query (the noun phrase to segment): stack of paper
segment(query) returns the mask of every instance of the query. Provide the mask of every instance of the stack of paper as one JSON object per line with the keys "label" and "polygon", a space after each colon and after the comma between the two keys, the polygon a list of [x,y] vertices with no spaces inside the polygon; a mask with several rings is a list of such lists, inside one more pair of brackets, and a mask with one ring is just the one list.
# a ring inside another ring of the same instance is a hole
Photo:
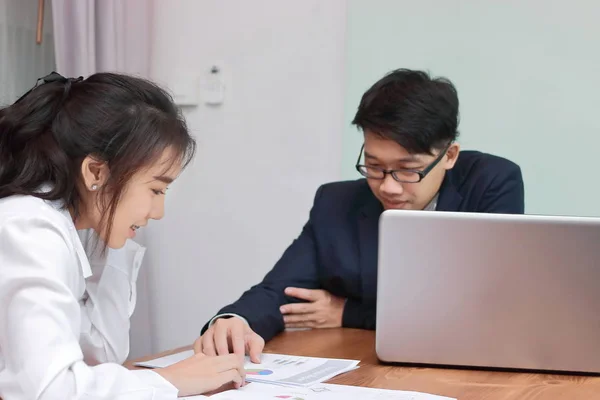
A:
{"label": "stack of paper", "polygon": [[[358,368],[358,360],[335,359],[295,356],[275,354],[262,354],[260,364],[251,363],[246,356],[246,380],[251,383],[240,389],[227,391],[211,396],[210,399],[221,400],[262,400],[266,399],[279,400],[346,400],[350,399],[373,400],[457,400],[449,398],[425,393],[391,390],[373,389],[369,388],[327,384],[320,383],[348,371]],[[193,351],[189,350],[145,362],[139,362],[134,365],[152,368],[163,368],[185,359],[193,355]],[[199,395],[182,398],[188,400],[207,398],[206,396]]]}
{"label": "stack of paper", "polygon": [[271,385],[264,385],[252,383],[240,389],[227,391],[211,396],[210,400],[263,400],[267,399],[278,400],[346,400],[350,399],[371,400],[457,400],[445,397],[424,393],[405,391],[376,389],[341,385],[323,384],[314,385],[310,387],[294,388],[279,387]]}
{"label": "stack of paper", "polygon": [[246,372],[246,380],[249,382],[255,382],[291,386],[300,386],[304,387],[323,382],[343,373],[356,369],[359,362],[358,360],[332,359],[324,358],[290,356],[286,355],[272,354],[262,354],[260,364],[254,364],[247,361],[245,366]]}
{"label": "stack of paper", "polygon": [[[277,385],[298,386],[303,387],[323,382],[348,371],[358,368],[358,360],[333,359],[309,357],[304,357],[264,353],[261,357],[261,364],[253,364],[247,356],[245,365],[247,381],[273,384]],[[191,350],[163,357],[145,362],[139,362],[134,365],[152,368],[163,368],[180,361],[193,355]]]}

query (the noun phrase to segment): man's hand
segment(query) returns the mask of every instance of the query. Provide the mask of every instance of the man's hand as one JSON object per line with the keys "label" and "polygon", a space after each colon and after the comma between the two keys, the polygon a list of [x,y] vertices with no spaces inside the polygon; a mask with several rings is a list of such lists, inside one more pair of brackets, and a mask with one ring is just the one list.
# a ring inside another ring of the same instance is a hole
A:
{"label": "man's hand", "polygon": [[233,353],[239,356],[242,360],[247,353],[250,357],[250,360],[255,363],[260,363],[260,356],[264,348],[265,343],[262,337],[255,333],[241,318],[232,317],[230,318],[218,318],[212,325],[201,337],[196,340],[193,347],[195,353],[202,353],[209,356],[222,355]]}
{"label": "man's hand", "polygon": [[345,299],[337,297],[324,290],[315,290],[289,287],[284,290],[286,295],[308,301],[308,303],[291,303],[280,307],[280,311],[284,316],[285,328],[334,328],[342,326],[342,319],[345,302]]}

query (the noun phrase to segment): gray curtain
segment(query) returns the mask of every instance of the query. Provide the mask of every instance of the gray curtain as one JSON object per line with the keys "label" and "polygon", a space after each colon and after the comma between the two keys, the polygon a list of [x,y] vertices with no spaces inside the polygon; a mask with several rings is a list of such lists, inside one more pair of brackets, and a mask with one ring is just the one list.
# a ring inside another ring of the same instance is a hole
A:
{"label": "gray curtain", "polygon": [[0,107],[11,104],[21,95],[34,86],[38,78],[45,76],[55,68],[55,60],[52,15],[48,7],[50,1],[46,0],[46,11],[44,15],[43,33],[41,45],[36,43],[36,35],[38,11],[38,2],[29,0],[0,0]]}

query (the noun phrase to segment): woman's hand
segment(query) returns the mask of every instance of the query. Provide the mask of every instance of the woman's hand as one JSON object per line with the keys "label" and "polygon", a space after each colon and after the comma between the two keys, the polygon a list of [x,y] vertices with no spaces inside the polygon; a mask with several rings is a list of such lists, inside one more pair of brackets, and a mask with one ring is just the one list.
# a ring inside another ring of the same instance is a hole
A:
{"label": "woman's hand", "polygon": [[237,355],[233,354],[221,356],[207,356],[201,353],[195,355],[170,366],[155,371],[176,387],[179,391],[179,396],[187,396],[201,394],[215,390],[229,383],[233,383],[235,388],[239,388],[245,384],[245,379],[244,360]]}

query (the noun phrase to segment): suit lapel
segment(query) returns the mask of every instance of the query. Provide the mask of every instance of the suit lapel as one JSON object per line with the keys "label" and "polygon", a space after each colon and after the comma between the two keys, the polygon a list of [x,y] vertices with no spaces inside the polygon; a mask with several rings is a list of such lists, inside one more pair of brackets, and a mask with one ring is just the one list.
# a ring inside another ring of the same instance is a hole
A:
{"label": "suit lapel", "polygon": [[439,192],[439,197],[438,204],[435,211],[460,211],[460,206],[462,202],[463,198],[459,192],[458,192],[453,171],[451,170],[447,172]]}
{"label": "suit lapel", "polygon": [[360,210],[358,225],[359,229],[359,265],[362,283],[362,298],[368,302],[376,302],[377,274],[378,231],[379,217],[383,209],[379,201],[373,197],[364,204]]}

